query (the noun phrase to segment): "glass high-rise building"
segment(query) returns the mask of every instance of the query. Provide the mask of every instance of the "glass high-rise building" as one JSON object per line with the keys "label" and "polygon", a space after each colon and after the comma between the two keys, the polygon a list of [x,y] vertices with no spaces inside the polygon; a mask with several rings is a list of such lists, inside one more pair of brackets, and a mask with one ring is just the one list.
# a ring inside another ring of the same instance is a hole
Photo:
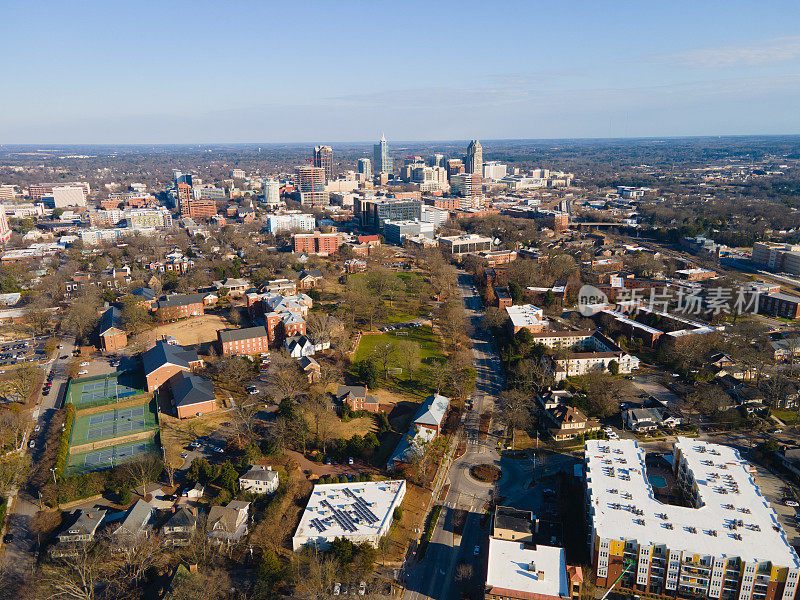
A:
{"label": "glass high-rise building", "polygon": [[373,167],[376,172],[392,173],[392,162],[388,150],[388,144],[384,135],[383,134],[378,144],[374,145],[374,151],[373,149],[374,156]]}
{"label": "glass high-rise building", "polygon": [[478,140],[472,140],[469,145],[467,150],[466,165],[466,169],[467,173],[476,174],[482,177],[483,175],[483,157],[482,146]]}
{"label": "glass high-rise building", "polygon": [[370,180],[372,179],[372,165],[370,159],[366,158],[361,158],[358,160],[358,164],[357,168],[359,173],[364,175],[365,179]]}
{"label": "glass high-rise building", "polygon": [[325,181],[331,181],[333,177],[332,147],[328,146],[315,146],[313,156],[313,166],[316,167],[323,168],[325,172]]}

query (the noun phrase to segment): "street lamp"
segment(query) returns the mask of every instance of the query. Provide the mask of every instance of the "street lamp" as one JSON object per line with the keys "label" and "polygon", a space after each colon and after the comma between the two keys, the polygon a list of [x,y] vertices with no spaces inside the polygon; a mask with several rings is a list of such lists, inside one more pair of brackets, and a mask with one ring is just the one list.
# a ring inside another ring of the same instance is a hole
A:
{"label": "street lamp", "polygon": [[50,470],[53,476],[54,484],[57,484],[56,478],[55,469],[51,467]]}

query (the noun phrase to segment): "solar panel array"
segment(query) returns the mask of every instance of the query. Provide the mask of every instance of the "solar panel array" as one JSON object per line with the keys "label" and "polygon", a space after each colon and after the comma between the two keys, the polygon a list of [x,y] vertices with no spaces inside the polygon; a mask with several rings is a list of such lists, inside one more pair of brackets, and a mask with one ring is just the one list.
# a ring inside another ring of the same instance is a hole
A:
{"label": "solar panel array", "polygon": [[356,532],[358,528],[347,513],[335,508],[326,500],[322,500],[320,504],[330,509],[332,514],[333,518],[344,531]]}
{"label": "solar panel array", "polygon": [[379,522],[378,517],[370,510],[368,505],[361,496],[356,495],[348,489],[344,489],[345,494],[354,499],[355,501],[352,507],[355,512],[358,516],[366,521],[371,525],[373,525]]}

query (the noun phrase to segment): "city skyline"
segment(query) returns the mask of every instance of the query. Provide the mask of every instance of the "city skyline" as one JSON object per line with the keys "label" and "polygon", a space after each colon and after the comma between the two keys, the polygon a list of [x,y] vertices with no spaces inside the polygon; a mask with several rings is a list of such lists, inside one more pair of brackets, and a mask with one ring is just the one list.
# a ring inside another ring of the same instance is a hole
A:
{"label": "city skyline", "polygon": [[[783,134],[800,133],[797,100],[800,90],[800,38],[792,28],[800,9],[794,2],[773,3],[770,11],[757,11],[751,2],[728,3],[724,8],[687,3],[668,7],[640,6],[617,10],[578,2],[545,19],[536,3],[505,2],[489,12],[472,10],[478,4],[467,2],[425,6],[427,18],[421,25],[415,17],[422,5],[414,2],[398,7],[367,8],[358,2],[345,11],[324,3],[311,3],[302,27],[291,27],[297,10],[277,3],[254,6],[174,3],[164,7],[146,1],[135,9],[90,3],[77,10],[69,6],[12,6],[7,9],[9,22],[36,23],[36,27],[12,29],[2,42],[10,82],[0,117],[0,139],[5,143],[267,143],[375,140],[384,130],[388,139],[550,139]],[[264,23],[276,23],[272,45],[202,44],[199,40],[236,34],[238,40],[261,34]],[[404,31],[406,52],[364,53],[363,48],[385,45],[387,28]],[[316,43],[337,30],[354,34],[334,37],[325,62],[315,53]],[[316,77],[277,85],[285,75],[315,65]],[[179,22],[187,36],[166,35],[163,24]],[[419,69],[415,56],[425,56],[432,69]],[[358,70],[326,67],[358,64]],[[490,31],[504,31],[484,44]],[[468,52],[470,61],[451,60]]]}

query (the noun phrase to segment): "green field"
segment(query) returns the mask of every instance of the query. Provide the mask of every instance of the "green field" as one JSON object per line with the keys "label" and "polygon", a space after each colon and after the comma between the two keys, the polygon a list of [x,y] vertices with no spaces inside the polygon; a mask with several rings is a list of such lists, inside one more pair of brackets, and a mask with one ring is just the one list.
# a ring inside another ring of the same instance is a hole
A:
{"label": "green field", "polygon": [[65,475],[71,476],[112,467],[122,463],[132,461],[152,453],[160,456],[161,451],[155,437],[148,439],[111,446],[99,450],[75,454],[70,453]]}
{"label": "green field", "polygon": [[378,335],[366,335],[362,336],[353,358],[355,362],[368,358],[379,344],[391,343],[397,345],[405,341],[417,342],[420,349],[420,358],[423,363],[432,358],[444,359],[439,341],[430,326],[426,326],[403,328]]}
{"label": "green field", "polygon": [[113,403],[149,393],[144,388],[140,377],[131,372],[116,372],[111,374],[74,379],[70,381],[65,400],[74,404],[77,410]]}
{"label": "green field", "polygon": [[129,407],[119,410],[115,409],[90,415],[76,416],[71,432],[70,445],[74,446],[109,439],[143,431],[156,429],[158,424],[156,401],[154,399],[149,402],[139,406]]}

